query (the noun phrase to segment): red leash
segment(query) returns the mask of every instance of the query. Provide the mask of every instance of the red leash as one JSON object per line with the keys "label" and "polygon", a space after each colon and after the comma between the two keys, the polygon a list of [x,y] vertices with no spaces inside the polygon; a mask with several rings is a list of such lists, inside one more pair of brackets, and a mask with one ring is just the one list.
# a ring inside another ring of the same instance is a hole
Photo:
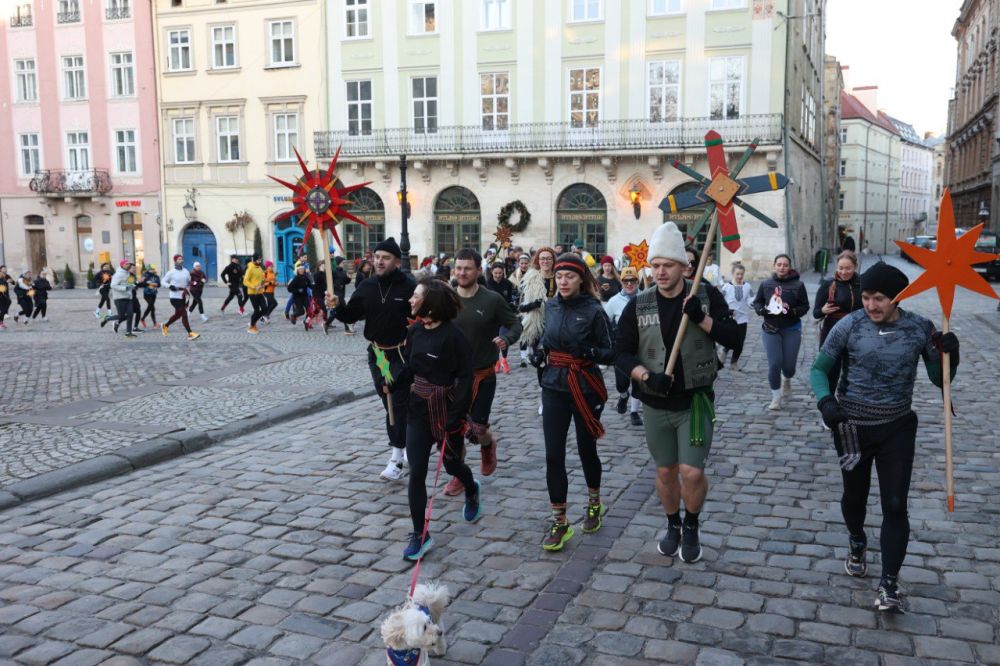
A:
{"label": "red leash", "polygon": [[[437,489],[445,451],[447,444],[447,432],[441,443],[439,458],[436,468],[435,476],[433,486],[433,491],[429,499],[425,517],[425,521],[420,542],[422,547],[429,530],[429,526],[431,519],[434,501],[437,494]],[[413,574],[409,591],[408,597],[412,599],[417,582],[423,557],[423,554],[418,559],[414,568]]]}

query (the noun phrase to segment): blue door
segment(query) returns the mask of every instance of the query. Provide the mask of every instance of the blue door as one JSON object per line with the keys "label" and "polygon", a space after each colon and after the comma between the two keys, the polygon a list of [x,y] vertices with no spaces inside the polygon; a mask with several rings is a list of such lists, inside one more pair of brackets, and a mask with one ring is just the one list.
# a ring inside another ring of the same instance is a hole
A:
{"label": "blue door", "polygon": [[290,281],[294,275],[294,265],[301,251],[303,243],[303,230],[296,225],[298,217],[293,217],[287,227],[275,228],[276,276],[279,282],[286,283]]}
{"label": "blue door", "polygon": [[213,232],[204,224],[196,222],[188,226],[184,231],[182,239],[182,253],[185,259],[184,265],[190,271],[196,261],[200,263],[208,279],[216,280],[218,276],[217,270],[217,246]]}

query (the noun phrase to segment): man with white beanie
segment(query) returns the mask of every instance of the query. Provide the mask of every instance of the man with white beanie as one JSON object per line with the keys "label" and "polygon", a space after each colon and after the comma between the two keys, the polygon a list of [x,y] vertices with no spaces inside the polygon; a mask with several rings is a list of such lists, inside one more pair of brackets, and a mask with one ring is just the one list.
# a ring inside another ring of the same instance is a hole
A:
{"label": "man with white beanie", "polygon": [[[738,338],[738,328],[723,297],[713,289],[706,298],[691,294],[692,282],[682,277],[688,262],[683,236],[673,222],[666,222],[652,236],[648,256],[655,284],[642,292],[626,306],[619,319],[616,334],[616,368],[632,379],[638,396],[644,404],[644,422],[647,445],[657,467],[656,489],[668,518],[667,533],[657,546],[660,553],[669,556],[679,555],[683,562],[695,562],[702,557],[699,535],[699,515],[709,489],[704,469],[712,440],[714,417],[714,394],[712,388],[717,374],[716,343],[732,347]],[[690,319],[673,374],[664,373],[682,318],[686,313]],[[681,499],[687,511],[682,522],[680,512]]]}

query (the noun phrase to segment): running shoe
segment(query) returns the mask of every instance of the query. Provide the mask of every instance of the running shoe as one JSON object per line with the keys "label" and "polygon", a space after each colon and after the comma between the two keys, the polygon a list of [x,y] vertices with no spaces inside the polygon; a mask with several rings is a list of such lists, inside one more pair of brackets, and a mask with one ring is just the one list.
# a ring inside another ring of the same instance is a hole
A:
{"label": "running shoe", "polygon": [[464,492],[464,487],[460,480],[456,477],[451,477],[443,491],[446,496],[456,496]]}
{"label": "running shoe", "polygon": [[103,328],[107,323],[109,319],[109,315],[105,314],[100,320],[100,326]]}
{"label": "running shoe", "polygon": [[224,305],[220,307],[220,312],[222,312],[224,314],[226,306]]}
{"label": "running shoe", "polygon": [[847,574],[854,577],[864,577],[867,573],[867,564],[866,557],[867,543],[866,539],[856,540],[850,537],[848,554],[845,560],[845,569]]}
{"label": "running shoe", "polygon": [[703,552],[700,542],[699,535],[699,527],[684,525],[682,529],[682,533],[680,553],[680,559],[686,563],[694,563],[701,559]]}
{"label": "running shoe", "polygon": [[622,415],[626,414],[628,405],[628,394],[624,394],[618,398],[616,405],[616,409],[617,413]]}
{"label": "running shoe", "polygon": [[630,419],[631,425],[639,427],[644,425],[643,421],[639,412],[632,412],[630,415]]}
{"label": "running shoe", "polygon": [[169,327],[165,324],[164,323],[161,327],[162,335],[164,336],[168,336],[169,334]]}
{"label": "running shoe", "polygon": [[100,309],[98,308],[99,309],[95,309],[94,313],[95,319],[96,319],[100,320],[101,316]]}
{"label": "running shoe", "polygon": [[546,535],[543,539],[542,544],[542,549],[550,551],[560,551],[574,534],[572,527],[568,523],[562,522],[554,521],[547,530]]}
{"label": "running shoe", "polygon": [[481,447],[481,474],[484,476],[489,476],[493,474],[497,467],[497,459],[496,452],[497,442],[495,438],[490,446]]}
{"label": "running shoe", "polygon": [[904,612],[897,584],[882,581],[879,586],[874,606],[877,611],[896,614],[904,614]]}
{"label": "running shoe", "polygon": [[474,481],[476,489],[472,498],[466,498],[463,510],[463,517],[468,522],[475,522],[481,517],[481,500],[480,481]]}
{"label": "running shoe", "polygon": [[329,333],[330,326],[330,322],[325,322],[323,326],[323,330],[325,335],[328,335]]}
{"label": "running shoe", "polygon": [[257,326],[252,326],[248,328],[248,333],[252,334],[256,334],[255,335],[259,333],[259,330],[255,327]]}
{"label": "running shoe", "polygon": [[665,536],[657,543],[657,549],[660,554],[671,557],[677,556],[680,549],[681,539],[681,525],[669,525]]}
{"label": "running shoe", "polygon": [[427,552],[433,547],[434,543],[429,532],[421,542],[421,534],[417,532],[409,533],[408,544],[403,552],[403,558],[410,561],[417,561],[426,555]]}
{"label": "running shoe", "polygon": [[130,332],[127,332],[124,337],[127,339],[131,339],[139,337],[134,333]]}
{"label": "running shoe", "polygon": [[141,319],[140,323],[143,329],[147,328],[147,325],[145,321]]}
{"label": "running shoe", "polygon": [[792,390],[791,379],[785,376],[782,383],[782,397],[787,398],[791,397]]}
{"label": "running shoe", "polygon": [[396,481],[400,480],[405,474],[403,467],[402,462],[390,461],[384,470],[380,473],[380,477],[385,480]]}
{"label": "running shoe", "polygon": [[201,314],[201,320],[202,322],[206,322],[208,319],[207,315],[203,314]]}
{"label": "running shoe", "polygon": [[603,503],[595,504],[588,503],[585,514],[583,519],[581,528],[583,532],[589,534],[597,532],[602,527],[602,516],[606,513],[607,508]]}
{"label": "running shoe", "polygon": [[192,331],[193,332],[188,332],[187,337],[187,341],[192,341],[200,337],[200,334]]}
{"label": "running shoe", "polygon": [[245,308],[242,306],[239,307],[239,312],[241,316],[245,316],[246,312],[245,313]]}
{"label": "running shoe", "polygon": [[520,368],[526,368],[528,364],[527,364],[526,360],[522,358],[519,365]]}
{"label": "running shoe", "polygon": [[117,321],[114,322],[113,329],[114,333],[117,334],[119,330],[119,327],[121,322]]}

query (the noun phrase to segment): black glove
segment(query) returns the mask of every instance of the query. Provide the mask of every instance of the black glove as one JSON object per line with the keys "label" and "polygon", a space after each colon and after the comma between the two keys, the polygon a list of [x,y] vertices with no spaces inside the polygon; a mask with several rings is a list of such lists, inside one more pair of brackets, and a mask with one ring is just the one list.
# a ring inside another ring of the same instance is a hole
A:
{"label": "black glove", "polygon": [[541,348],[532,350],[529,361],[533,367],[540,369],[546,366],[547,356],[545,350]]}
{"label": "black glove", "polygon": [[169,288],[170,291],[178,291],[178,288],[174,285],[170,285]]}
{"label": "black glove", "polygon": [[645,382],[646,386],[657,393],[665,395],[669,394],[673,381],[673,377],[661,372],[659,373],[651,373],[647,381]]}
{"label": "black glove", "polygon": [[934,331],[931,336],[931,340],[934,345],[939,348],[942,352],[951,354],[959,351],[959,342],[954,333],[950,332],[942,334],[940,331]]}
{"label": "black glove", "polygon": [[684,305],[683,311],[695,325],[699,324],[705,319],[705,314],[702,308],[700,298],[696,295],[691,295]]}
{"label": "black glove", "polygon": [[597,358],[598,351],[596,347],[590,346],[585,346],[575,349],[574,355],[583,359],[592,361]]}
{"label": "black glove", "polygon": [[834,429],[840,424],[846,422],[848,418],[846,413],[834,396],[828,395],[819,401],[817,406],[821,412],[823,421],[829,428]]}
{"label": "black glove", "polygon": [[541,307],[543,301],[540,299],[522,305],[519,309],[520,312],[525,313],[532,311]]}

